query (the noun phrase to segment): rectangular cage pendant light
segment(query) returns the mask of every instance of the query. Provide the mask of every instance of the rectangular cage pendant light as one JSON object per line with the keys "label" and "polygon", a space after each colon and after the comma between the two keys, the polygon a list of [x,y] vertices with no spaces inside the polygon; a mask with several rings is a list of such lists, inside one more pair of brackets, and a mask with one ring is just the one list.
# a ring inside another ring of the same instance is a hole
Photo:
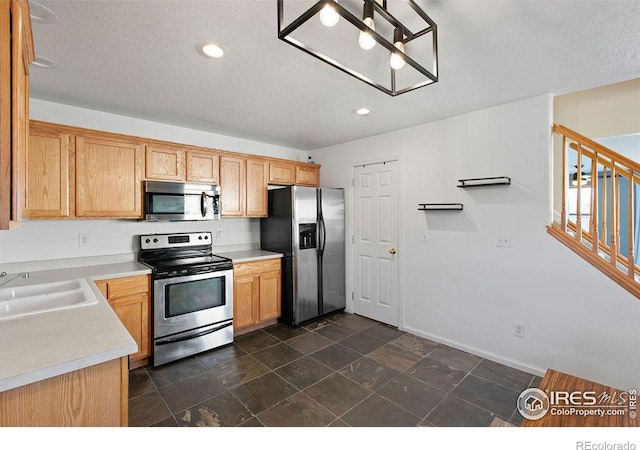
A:
{"label": "rectangular cage pendant light", "polygon": [[439,81],[438,80],[437,24],[412,0],[278,0],[278,38],[358,79],[390,95],[395,96]]}

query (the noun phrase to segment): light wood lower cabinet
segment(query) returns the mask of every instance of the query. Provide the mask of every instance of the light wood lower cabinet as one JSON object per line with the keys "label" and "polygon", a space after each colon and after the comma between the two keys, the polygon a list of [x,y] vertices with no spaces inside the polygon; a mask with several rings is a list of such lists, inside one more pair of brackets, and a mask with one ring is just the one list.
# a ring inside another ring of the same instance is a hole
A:
{"label": "light wood lower cabinet", "polygon": [[234,330],[245,332],[274,322],[281,316],[281,258],[234,264]]}
{"label": "light wood lower cabinet", "polygon": [[150,276],[146,275],[109,279],[96,281],[97,286],[106,299],[129,333],[135,339],[139,351],[129,356],[131,369],[148,364],[148,360],[151,355],[150,336],[150,316],[151,312],[150,299]]}
{"label": "light wood lower cabinet", "polygon": [[6,391],[0,393],[0,427],[116,427],[128,425],[128,365],[126,356]]}

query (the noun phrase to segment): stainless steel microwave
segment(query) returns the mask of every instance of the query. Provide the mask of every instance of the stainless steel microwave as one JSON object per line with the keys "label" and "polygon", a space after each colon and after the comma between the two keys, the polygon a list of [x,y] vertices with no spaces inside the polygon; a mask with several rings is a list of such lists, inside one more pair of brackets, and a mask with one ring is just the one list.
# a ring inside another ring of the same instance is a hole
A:
{"label": "stainless steel microwave", "polygon": [[181,221],[216,220],[220,218],[220,189],[219,185],[171,182],[145,181],[144,185],[145,189],[144,199],[145,217],[146,221]]}

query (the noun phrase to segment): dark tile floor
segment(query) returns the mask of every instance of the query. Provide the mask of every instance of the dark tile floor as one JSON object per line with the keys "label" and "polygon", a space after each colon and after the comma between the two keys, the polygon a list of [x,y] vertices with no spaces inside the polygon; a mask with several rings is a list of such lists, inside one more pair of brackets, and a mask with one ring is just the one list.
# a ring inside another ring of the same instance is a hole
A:
{"label": "dark tile floor", "polygon": [[129,426],[151,426],[364,426],[368,427],[399,426],[488,426],[497,417],[516,425],[522,420],[515,407],[517,397],[524,389],[540,382],[540,378],[416,336],[356,315],[342,313],[295,329],[281,324],[237,337],[233,344],[157,368],[141,368],[130,372]]}

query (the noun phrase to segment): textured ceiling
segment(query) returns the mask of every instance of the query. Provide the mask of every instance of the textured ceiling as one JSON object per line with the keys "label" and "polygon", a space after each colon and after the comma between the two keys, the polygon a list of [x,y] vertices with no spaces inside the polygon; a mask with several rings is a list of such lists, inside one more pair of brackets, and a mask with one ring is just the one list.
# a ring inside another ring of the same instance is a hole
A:
{"label": "textured ceiling", "polygon": [[[416,0],[438,25],[440,82],[393,98],[278,40],[276,0],[108,0],[38,0],[56,14],[59,20],[54,24],[33,23],[36,55],[55,60],[56,69],[31,68],[31,95],[35,98],[308,150],[357,139],[545,93],[562,94],[640,77],[640,1],[582,1]],[[195,44],[208,39],[222,43],[228,54],[217,61],[200,57]],[[367,118],[354,115],[353,110],[364,105],[373,111]]]}

